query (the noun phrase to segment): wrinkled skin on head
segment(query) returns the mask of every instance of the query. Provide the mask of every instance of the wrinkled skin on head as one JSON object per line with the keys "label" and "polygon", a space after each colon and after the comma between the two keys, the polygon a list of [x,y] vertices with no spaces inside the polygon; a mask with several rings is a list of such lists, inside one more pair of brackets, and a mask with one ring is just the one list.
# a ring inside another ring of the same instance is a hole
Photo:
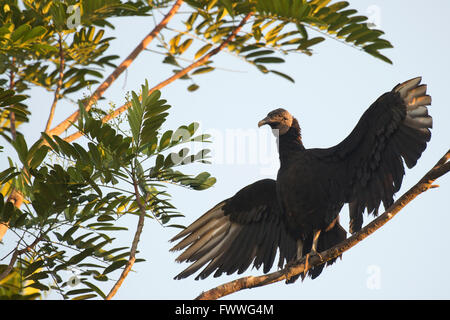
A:
{"label": "wrinkled skin on head", "polygon": [[258,122],[258,127],[268,124],[273,130],[278,130],[279,135],[282,135],[286,133],[292,125],[293,119],[292,115],[285,109],[280,108],[272,111],[268,113],[267,117],[262,120]]}

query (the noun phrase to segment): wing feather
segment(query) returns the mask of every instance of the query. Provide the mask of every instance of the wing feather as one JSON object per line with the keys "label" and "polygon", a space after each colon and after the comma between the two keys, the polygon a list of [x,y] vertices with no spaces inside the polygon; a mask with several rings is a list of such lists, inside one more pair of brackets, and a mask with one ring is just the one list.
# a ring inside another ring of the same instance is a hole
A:
{"label": "wing feather", "polygon": [[382,95],[367,109],[350,135],[339,144],[329,149],[313,149],[313,153],[321,160],[326,161],[335,166],[336,180],[340,181],[339,190],[335,192],[342,195],[342,201],[350,203],[350,232],[354,233],[361,228],[363,221],[363,213],[367,208],[367,212],[376,215],[382,201],[385,208],[392,204],[394,195],[400,188],[405,171],[403,163],[409,168],[415,166],[431,137],[432,119],[429,115],[427,106],[431,105],[431,96],[426,94],[427,86],[421,83],[421,76],[397,85],[389,92]]}
{"label": "wing feather", "polygon": [[195,279],[204,279],[214,272],[214,278],[223,274],[242,273],[252,265],[258,269],[263,266],[263,272],[268,272],[273,265],[276,256],[279,251],[279,259],[278,266],[282,267],[285,261],[290,261],[296,257],[296,241],[287,233],[282,214],[279,208],[276,193],[276,182],[271,179],[265,179],[256,182],[242,189],[232,197],[220,203],[207,212],[185,229],[171,239],[172,242],[179,241],[170,251],[184,250],[175,260],[179,262],[194,262],[174,278],[181,279],[189,276],[204,268]]}

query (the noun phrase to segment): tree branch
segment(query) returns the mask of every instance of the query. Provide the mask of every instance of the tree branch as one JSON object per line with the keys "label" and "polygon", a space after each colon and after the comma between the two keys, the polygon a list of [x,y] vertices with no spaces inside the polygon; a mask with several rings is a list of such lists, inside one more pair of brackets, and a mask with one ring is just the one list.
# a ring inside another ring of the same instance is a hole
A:
{"label": "tree branch", "polygon": [[[16,132],[16,128],[15,113],[12,111],[11,110],[9,115],[10,119],[10,130],[12,138],[12,140],[15,140],[16,138],[17,133]],[[11,69],[10,74],[10,89],[13,90],[14,90],[15,82],[14,78],[15,78],[14,68],[15,66],[15,57],[12,57]]]}
{"label": "tree branch", "polygon": [[[17,133],[16,128],[15,113],[10,110],[9,118],[10,116],[10,129],[12,140],[16,140]],[[22,205],[22,195],[13,188],[11,193],[7,201],[13,201],[13,204],[17,207],[16,205]],[[12,57],[11,69],[10,74],[10,89],[14,91],[15,82],[14,78],[15,78],[14,70],[15,64],[15,57]],[[0,225],[0,241],[2,240],[8,229],[8,222],[2,222]]]}
{"label": "tree branch", "polygon": [[48,133],[50,129],[51,124],[54,117],[56,106],[59,99],[59,94],[63,84],[64,70],[65,65],[63,64],[65,63],[63,47],[62,38],[62,36],[59,32],[59,56],[60,60],[59,65],[59,79],[58,81],[56,90],[55,90],[53,103],[52,103],[48,120],[46,125],[45,132]]}
{"label": "tree branch", "polygon": [[9,275],[9,274],[13,268],[16,261],[18,257],[19,256],[24,253],[32,250],[37,244],[39,242],[42,240],[42,237],[37,237],[33,242],[32,244],[27,246],[24,248],[19,250],[16,248],[13,253],[10,261],[7,267],[0,275],[0,281]]}
{"label": "tree branch", "polygon": [[[164,87],[187,74],[192,70],[202,65],[208,61],[211,57],[219,52],[230,42],[234,39],[237,34],[254,13],[251,12],[245,16],[239,24],[233,31],[219,46],[207,53],[205,55],[177,73],[165,80],[161,82],[149,90],[149,94]],[[106,122],[116,117],[128,109],[131,103],[126,103],[109,114],[103,117],[101,121]],[[82,133],[79,131],[63,139],[68,142],[72,142],[82,136]]]}
{"label": "tree branch", "polygon": [[[184,0],[177,0],[173,6],[163,19],[138,45],[129,55],[108,77],[96,90],[90,97],[85,106],[85,110],[88,111],[92,106],[104,93],[111,85],[130,65],[137,57],[149,44],[172,18],[178,10]],[[80,113],[79,109],[55,127],[48,132],[50,136],[55,135],[60,135],[72,125],[79,117]]]}
{"label": "tree branch", "polygon": [[434,187],[433,182],[450,171],[450,150],[445,154],[430,171],[428,171],[422,179],[405,193],[396,201],[381,215],[375,219],[366,226],[342,242],[331,248],[320,253],[320,255],[314,255],[309,258],[308,269],[305,269],[305,258],[300,259],[294,263],[278,271],[261,276],[253,276],[243,277],[233,281],[226,283],[202,293],[195,300],[210,300],[217,299],[241,290],[267,285],[276,282],[293,277],[306,271],[310,268],[318,265],[337,257],[357,244],[380,228],[390,220],[410,202],[419,195],[429,189]]}
{"label": "tree branch", "polygon": [[120,277],[110,291],[105,300],[110,300],[116,293],[120,287],[130,271],[136,259],[137,246],[143,229],[145,218],[145,207],[143,206],[138,188],[138,184],[135,177],[134,171],[132,176],[134,189],[137,203],[140,211],[138,223],[134,238],[133,240],[129,259],[123,271],[122,272]]}

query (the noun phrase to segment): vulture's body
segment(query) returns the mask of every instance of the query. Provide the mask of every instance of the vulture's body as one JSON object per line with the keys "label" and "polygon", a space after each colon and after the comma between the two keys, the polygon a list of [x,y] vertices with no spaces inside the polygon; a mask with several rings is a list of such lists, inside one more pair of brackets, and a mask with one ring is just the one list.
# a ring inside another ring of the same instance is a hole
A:
{"label": "vulture's body", "polygon": [[[420,85],[421,78],[415,78],[398,85],[375,101],[363,115],[351,134],[336,146],[326,149],[306,149],[303,145],[298,121],[282,108],[271,112],[258,125],[270,125],[276,134],[279,147],[280,167],[276,180],[266,179],[258,181],[242,189],[232,197],[218,204],[173,238],[172,241],[181,240],[172,250],[186,249],[176,260],[194,262],[175,278],[184,278],[204,267],[196,279],[206,277],[214,272],[214,276],[244,271],[252,264],[257,268],[263,265],[263,271],[268,272],[273,264],[275,257],[279,252],[278,267],[312,253],[328,249],[346,238],[346,231],[339,225],[339,213],[344,203],[349,203],[350,213],[350,232],[354,233],[362,227],[364,210],[376,215],[382,201],[385,209],[393,203],[393,194],[399,190],[404,173],[403,162],[410,168],[416,164],[431,137],[432,120],[426,107],[431,103],[431,97],[426,94],[426,85]],[[310,269],[308,273],[313,279],[320,274],[324,264]]]}

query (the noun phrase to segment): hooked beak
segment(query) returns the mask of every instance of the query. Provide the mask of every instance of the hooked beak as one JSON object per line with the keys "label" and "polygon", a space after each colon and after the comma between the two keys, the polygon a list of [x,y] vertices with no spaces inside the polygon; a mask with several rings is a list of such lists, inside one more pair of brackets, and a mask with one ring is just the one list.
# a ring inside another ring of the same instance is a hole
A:
{"label": "hooked beak", "polygon": [[270,121],[268,117],[267,117],[262,120],[258,122],[258,127],[260,127],[269,123]]}

